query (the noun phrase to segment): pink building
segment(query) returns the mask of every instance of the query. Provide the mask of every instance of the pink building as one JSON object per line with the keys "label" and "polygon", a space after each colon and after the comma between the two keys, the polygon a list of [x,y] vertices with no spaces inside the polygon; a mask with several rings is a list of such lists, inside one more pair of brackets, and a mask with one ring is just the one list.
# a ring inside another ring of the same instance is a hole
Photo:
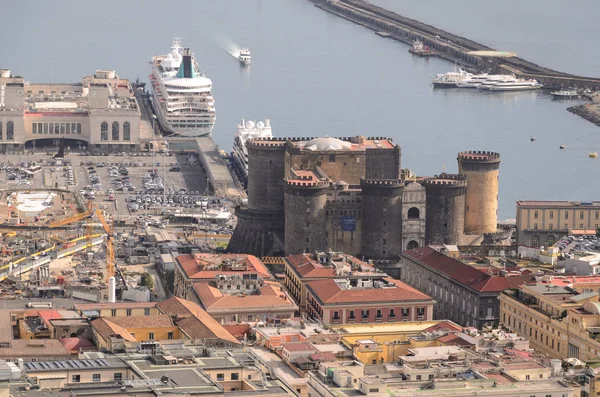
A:
{"label": "pink building", "polygon": [[357,280],[345,279],[325,279],[308,282],[306,286],[307,294],[307,306],[306,310],[308,317],[321,321],[326,324],[338,324],[371,323],[403,321],[429,321],[433,319],[433,306],[435,302],[432,298],[405,284],[400,281],[389,278]]}

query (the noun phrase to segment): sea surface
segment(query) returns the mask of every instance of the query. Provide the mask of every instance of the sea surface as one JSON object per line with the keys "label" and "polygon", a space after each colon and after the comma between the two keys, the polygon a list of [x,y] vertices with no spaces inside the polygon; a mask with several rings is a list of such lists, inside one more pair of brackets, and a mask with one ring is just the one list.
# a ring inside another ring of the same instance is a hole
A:
{"label": "sea surface", "polygon": [[[60,0],[48,2],[25,0],[2,5],[3,22],[0,26],[0,65],[33,82],[75,82],[99,69],[114,68],[120,77],[147,81],[151,56],[169,52],[172,38],[178,36],[194,51],[202,70],[213,80],[218,119],[212,135],[221,149],[230,150],[239,119],[270,119],[276,136],[389,136],[402,147],[402,165],[420,175],[457,171],[456,154],[463,150],[493,150],[501,153],[499,219],[515,218],[515,201],[568,199],[586,201],[599,199],[597,185],[600,159],[590,159],[587,153],[600,150],[600,128],[564,110],[575,101],[553,101],[548,92],[498,93],[458,90],[433,90],[430,76],[454,68],[444,60],[412,58],[404,44],[378,37],[370,30],[324,12],[305,0],[144,1],[138,2],[107,0],[101,3]],[[577,4],[556,0],[506,1],[502,4],[470,0],[460,2],[376,0],[377,4],[499,49],[514,51],[525,58],[554,69],[586,75],[600,74],[600,55],[595,17],[599,8],[597,0],[579,0]],[[231,54],[244,45],[251,49],[254,63],[243,69]]]}

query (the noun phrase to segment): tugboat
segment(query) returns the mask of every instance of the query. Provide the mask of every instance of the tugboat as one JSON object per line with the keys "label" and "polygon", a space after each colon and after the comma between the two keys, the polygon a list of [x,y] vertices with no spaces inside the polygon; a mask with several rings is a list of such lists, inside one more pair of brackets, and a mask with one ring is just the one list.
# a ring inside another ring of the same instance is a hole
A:
{"label": "tugboat", "polygon": [[408,50],[411,54],[423,57],[435,56],[436,55],[434,51],[428,46],[425,45],[417,39],[413,41],[412,47]]}
{"label": "tugboat", "polygon": [[248,48],[243,48],[240,50],[240,54],[238,55],[238,59],[242,65],[246,66],[252,63],[250,52]]}
{"label": "tugboat", "polygon": [[578,98],[580,97],[579,93],[575,90],[559,90],[561,91],[550,92],[553,97],[553,99],[563,99]]}

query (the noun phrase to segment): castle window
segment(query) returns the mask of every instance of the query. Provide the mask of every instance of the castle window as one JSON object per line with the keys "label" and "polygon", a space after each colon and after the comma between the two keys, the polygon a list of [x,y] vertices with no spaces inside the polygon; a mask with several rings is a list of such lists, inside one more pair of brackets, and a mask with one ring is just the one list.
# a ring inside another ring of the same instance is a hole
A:
{"label": "castle window", "polygon": [[333,154],[329,155],[329,162],[335,162],[335,156],[336,155]]}
{"label": "castle window", "polygon": [[419,219],[420,217],[420,213],[419,209],[415,207],[411,207],[408,211],[408,219]]}
{"label": "castle window", "polygon": [[383,239],[382,241],[383,245],[386,245],[387,243],[387,239]]}

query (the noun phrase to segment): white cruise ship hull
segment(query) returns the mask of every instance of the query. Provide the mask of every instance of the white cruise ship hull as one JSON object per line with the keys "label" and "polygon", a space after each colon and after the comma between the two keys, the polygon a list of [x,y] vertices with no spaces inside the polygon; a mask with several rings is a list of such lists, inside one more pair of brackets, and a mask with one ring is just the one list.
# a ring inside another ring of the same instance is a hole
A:
{"label": "white cruise ship hull", "polygon": [[190,128],[181,127],[173,128],[167,117],[163,109],[158,102],[156,96],[153,95],[152,98],[153,102],[153,106],[156,114],[158,118],[158,121],[162,129],[166,131],[171,135],[175,136],[190,137],[198,137],[210,135],[214,127],[214,123],[208,127],[204,128],[196,128],[198,127]]}

